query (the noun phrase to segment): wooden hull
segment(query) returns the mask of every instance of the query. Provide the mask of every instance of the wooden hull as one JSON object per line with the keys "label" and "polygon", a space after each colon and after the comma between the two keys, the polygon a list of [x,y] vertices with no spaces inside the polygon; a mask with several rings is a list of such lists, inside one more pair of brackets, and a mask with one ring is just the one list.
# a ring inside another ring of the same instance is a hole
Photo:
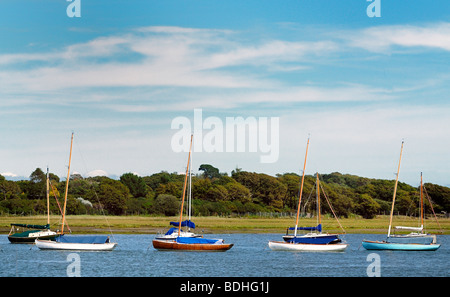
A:
{"label": "wooden hull", "polygon": [[296,251],[319,252],[339,252],[343,251],[347,248],[348,244],[339,243],[331,244],[306,244],[292,243],[281,241],[269,241],[268,245],[271,250],[278,251]]}
{"label": "wooden hull", "polygon": [[89,251],[111,251],[116,247],[117,243],[68,243],[60,242],[45,240],[36,240],[35,243],[38,248],[44,250],[66,250]]}
{"label": "wooden hull", "polygon": [[392,243],[384,241],[371,241],[363,240],[362,245],[365,249],[370,250],[388,250],[411,251],[433,251],[437,250],[440,246],[440,244],[423,244],[405,243],[407,244],[401,243]]}
{"label": "wooden hull", "polygon": [[152,241],[154,249],[161,250],[165,250],[169,251],[170,250],[193,251],[226,251],[233,247],[233,244],[204,244],[192,243],[188,244],[184,243],[179,243],[174,241],[160,240],[155,240]]}

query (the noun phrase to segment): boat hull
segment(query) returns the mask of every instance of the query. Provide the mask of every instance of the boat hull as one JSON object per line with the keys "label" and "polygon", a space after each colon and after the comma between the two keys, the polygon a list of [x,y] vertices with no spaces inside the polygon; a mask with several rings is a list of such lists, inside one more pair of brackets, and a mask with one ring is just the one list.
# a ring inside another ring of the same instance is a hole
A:
{"label": "boat hull", "polygon": [[287,235],[283,236],[283,240],[287,242],[292,242],[302,244],[333,244],[341,242],[337,234],[308,234],[306,235],[296,235],[298,236],[291,235]]}
{"label": "boat hull", "polygon": [[437,250],[440,246],[440,244],[426,244],[404,243],[394,243],[383,241],[368,241],[364,240],[366,241],[362,241],[362,245],[365,249],[370,250],[389,250],[412,251],[433,251]]}
{"label": "boat hull", "polygon": [[56,233],[47,234],[45,235],[29,236],[25,237],[21,236],[18,236],[14,234],[8,236],[9,241],[12,243],[13,243],[34,244],[36,239],[49,240],[55,240],[56,237],[60,235]]}
{"label": "boat hull", "polygon": [[341,243],[327,244],[308,244],[296,243],[281,241],[269,241],[268,245],[271,250],[278,251],[298,251],[321,252],[337,252],[344,251],[348,246],[348,244]]}
{"label": "boat hull", "polygon": [[112,242],[106,243],[69,243],[61,242],[46,240],[42,240],[36,239],[35,243],[38,248],[44,250],[67,250],[90,251],[110,251],[114,249],[117,245],[117,243],[110,243]]}
{"label": "boat hull", "polygon": [[162,250],[167,251],[171,250],[194,251],[226,251],[233,247],[233,244],[227,244],[223,243],[219,244],[199,243],[179,243],[175,241],[161,240],[154,239],[152,242],[154,248],[158,250]]}

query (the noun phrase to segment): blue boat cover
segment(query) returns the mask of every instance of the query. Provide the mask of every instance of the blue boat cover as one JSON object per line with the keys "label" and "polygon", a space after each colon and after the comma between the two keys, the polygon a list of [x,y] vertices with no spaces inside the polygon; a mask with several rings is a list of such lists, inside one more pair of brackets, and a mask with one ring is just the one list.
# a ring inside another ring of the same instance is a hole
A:
{"label": "blue boat cover", "polygon": [[[320,224],[315,227],[297,227],[297,231],[298,230],[315,231],[316,230],[320,232],[322,231],[322,225]],[[295,230],[295,227],[290,227],[289,230]]]}
{"label": "blue boat cover", "polygon": [[178,229],[178,228],[173,227],[169,229],[165,234],[165,235],[169,235],[179,230]]}
{"label": "blue boat cover", "polygon": [[333,242],[339,241],[339,237],[335,234],[330,234],[332,235],[318,236],[303,236],[295,237],[291,239],[288,240],[288,242],[298,243],[307,244],[327,244]]}
{"label": "blue boat cover", "polygon": [[109,241],[109,237],[105,235],[79,236],[74,235],[70,235],[66,236],[67,235],[61,235],[56,238],[57,243],[58,242],[67,243],[81,243],[90,244],[94,243],[101,244],[105,243]]}
{"label": "blue boat cover", "polygon": [[176,241],[179,243],[192,244],[213,244],[221,242],[221,240],[215,239],[198,238],[190,237],[177,237]]}
{"label": "blue boat cover", "polygon": [[[195,230],[195,223],[189,220],[186,220],[181,222],[181,226],[184,227],[186,226],[190,228],[194,228]],[[179,227],[179,222],[170,222],[170,225]]]}

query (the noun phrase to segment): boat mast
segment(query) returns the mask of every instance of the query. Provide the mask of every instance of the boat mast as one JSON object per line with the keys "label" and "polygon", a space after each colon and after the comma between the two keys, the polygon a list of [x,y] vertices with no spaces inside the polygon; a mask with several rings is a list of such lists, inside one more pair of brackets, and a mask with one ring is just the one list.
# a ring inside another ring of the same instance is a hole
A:
{"label": "boat mast", "polygon": [[391,228],[392,224],[393,214],[395,202],[397,188],[398,182],[399,173],[401,161],[404,141],[402,141],[400,156],[399,161],[398,168],[396,176],[396,180],[394,190],[392,206],[390,216],[390,221],[389,226],[388,233],[387,237],[389,238],[390,236]]}
{"label": "boat mast", "polygon": [[302,196],[303,186],[305,174],[306,163],[308,150],[309,144],[309,136],[308,138],[306,150],[304,165],[300,191],[299,196],[298,208],[297,213],[296,222],[295,226],[294,237],[296,237],[300,211],[301,200]]}
{"label": "boat mast", "polygon": [[421,227],[421,233],[423,233],[424,217],[423,200],[423,186],[422,171],[421,173],[420,191],[420,205]]}
{"label": "boat mast", "polygon": [[182,235],[181,234],[182,212],[183,213],[184,202],[185,196],[187,179],[190,166],[190,159],[191,155],[192,143],[193,135],[191,134],[190,150],[189,151],[188,161],[186,171],[184,184],[183,188],[182,201],[180,215],[178,230],[178,236]]}
{"label": "boat mast", "polygon": [[69,161],[67,177],[66,181],[65,196],[63,211],[62,228],[61,234],[65,233],[64,232],[65,217],[67,201],[68,190],[70,175],[70,170],[71,162],[72,150],[73,138],[73,134],[72,132],[71,141],[70,150]]}
{"label": "boat mast", "polygon": [[49,226],[50,222],[50,214],[49,197],[49,169],[47,166],[47,170],[46,185],[46,190],[47,206],[47,223]]}
{"label": "boat mast", "polygon": [[320,226],[321,222],[321,215],[320,202],[320,198],[319,181],[319,176],[317,171],[317,197],[318,213],[318,223]]}
{"label": "boat mast", "polygon": [[[191,163],[189,167],[189,197],[188,204],[189,202],[188,209],[188,218],[189,222],[191,221],[191,211],[192,187],[192,175],[191,171],[192,165],[192,155],[191,153],[190,159],[190,163]],[[190,231],[190,227],[188,222],[188,231]]]}

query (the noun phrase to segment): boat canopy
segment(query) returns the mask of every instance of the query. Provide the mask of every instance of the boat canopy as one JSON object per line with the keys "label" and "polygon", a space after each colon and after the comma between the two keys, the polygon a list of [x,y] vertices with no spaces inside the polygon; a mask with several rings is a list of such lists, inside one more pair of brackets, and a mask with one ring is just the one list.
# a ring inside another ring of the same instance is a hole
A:
{"label": "boat canopy", "polygon": [[16,233],[9,235],[10,237],[17,238],[26,238],[30,237],[30,234],[35,233],[42,232],[38,230],[28,230],[23,232],[17,233]]}
{"label": "boat canopy", "polygon": [[177,237],[176,241],[179,243],[190,244],[218,244],[223,242],[222,240],[216,239],[210,239],[194,237]]}
{"label": "boat canopy", "polygon": [[[195,223],[189,220],[186,220],[181,222],[181,226],[184,227],[186,226],[190,228],[194,228],[195,230]],[[179,222],[170,222],[170,225],[178,227],[179,226]]]}
{"label": "boat canopy", "polygon": [[49,224],[45,225],[41,225],[25,224],[18,224],[12,223],[11,226],[24,227],[24,228],[39,229],[50,229],[50,225]]}
{"label": "boat canopy", "polygon": [[70,235],[66,236],[62,235],[56,238],[57,243],[58,242],[65,243],[81,243],[90,244],[94,243],[99,244],[103,244],[109,242],[109,236],[105,235],[95,235],[91,236],[89,235],[83,236],[85,235],[79,236]]}
{"label": "boat canopy", "polygon": [[[313,231],[317,231],[316,230],[320,232],[322,231],[322,225],[320,224],[315,227],[297,227],[297,230]],[[290,227],[289,230],[295,230],[295,227]]]}

